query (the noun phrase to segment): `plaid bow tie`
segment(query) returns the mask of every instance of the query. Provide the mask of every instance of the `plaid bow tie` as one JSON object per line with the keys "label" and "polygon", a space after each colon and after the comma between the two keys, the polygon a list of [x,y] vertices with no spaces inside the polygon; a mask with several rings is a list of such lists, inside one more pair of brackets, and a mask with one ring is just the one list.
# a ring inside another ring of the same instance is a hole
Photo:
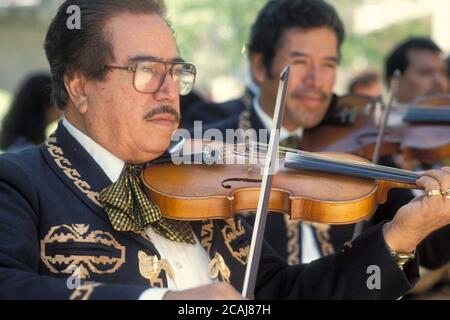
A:
{"label": "plaid bow tie", "polygon": [[182,221],[167,219],[162,216],[159,207],[152,203],[143,192],[140,178],[142,171],[142,165],[126,165],[124,168],[118,181],[101,191],[99,195],[100,200],[115,230],[120,231],[139,231],[144,230],[149,224],[153,228],[155,232],[168,239],[174,241],[195,244],[190,223]]}

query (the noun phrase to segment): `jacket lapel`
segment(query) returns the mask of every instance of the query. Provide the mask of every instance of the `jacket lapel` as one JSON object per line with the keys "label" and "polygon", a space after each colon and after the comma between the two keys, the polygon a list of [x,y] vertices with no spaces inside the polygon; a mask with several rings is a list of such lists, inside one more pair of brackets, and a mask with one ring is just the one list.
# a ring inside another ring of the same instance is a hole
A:
{"label": "jacket lapel", "polygon": [[66,186],[76,194],[79,199],[93,211],[104,219],[108,219],[101,206],[98,199],[98,191],[112,183],[102,170],[84,149],[68,132],[60,123],[55,133],[49,137],[45,143],[41,148],[42,155],[50,167]]}
{"label": "jacket lapel", "polygon": [[[112,182],[97,163],[81,145],[66,129],[60,122],[58,127],[54,134],[52,134],[41,148],[42,155],[50,167],[66,186],[89,208],[97,215],[110,224],[108,217],[99,201],[98,195],[100,191],[109,186]],[[120,233],[129,237],[155,252],[156,250],[152,243],[140,233],[128,232]]]}

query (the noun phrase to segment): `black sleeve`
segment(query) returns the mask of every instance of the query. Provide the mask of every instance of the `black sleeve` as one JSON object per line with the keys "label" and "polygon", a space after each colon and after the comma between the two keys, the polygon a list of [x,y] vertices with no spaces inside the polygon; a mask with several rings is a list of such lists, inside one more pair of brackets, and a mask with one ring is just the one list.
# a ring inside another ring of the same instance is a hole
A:
{"label": "black sleeve", "polygon": [[[396,299],[406,294],[418,279],[418,260],[414,259],[407,264],[404,272],[399,268],[390,254],[384,239],[382,228],[381,224],[364,232],[361,236],[338,252],[305,265],[289,266],[281,260],[268,245],[264,247],[259,270],[257,285],[255,292],[258,299]],[[376,272],[379,276],[379,281],[375,281],[373,276]]]}
{"label": "black sleeve", "polygon": [[436,231],[429,236],[419,245],[418,250],[421,265],[429,269],[437,269],[447,264],[450,260],[450,249],[449,245],[450,241],[450,225],[447,226]]}
{"label": "black sleeve", "polygon": [[37,191],[25,173],[18,165],[7,159],[0,157],[0,299],[129,299],[138,299],[141,293],[149,287],[141,286],[113,285],[94,283],[83,283],[79,288],[69,289],[66,279],[61,279],[39,275],[39,265],[40,257],[38,232],[39,220],[39,203]]}

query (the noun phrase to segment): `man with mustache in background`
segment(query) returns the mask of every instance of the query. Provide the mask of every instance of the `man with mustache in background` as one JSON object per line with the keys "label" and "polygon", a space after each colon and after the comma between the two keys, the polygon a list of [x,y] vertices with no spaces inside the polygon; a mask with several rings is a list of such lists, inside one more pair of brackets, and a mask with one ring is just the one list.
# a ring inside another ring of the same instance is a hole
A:
{"label": "man with mustache in background", "polygon": [[[335,84],[337,68],[341,57],[340,50],[345,37],[344,25],[335,9],[325,1],[305,0],[269,1],[259,14],[252,27],[248,47],[252,81],[259,87],[259,94],[252,98],[245,94],[244,98],[220,104],[199,104],[184,118],[184,123],[193,125],[194,121],[203,121],[203,129],[215,128],[224,132],[228,129],[271,129],[273,112],[276,101],[280,73],[287,64],[291,66],[290,75],[286,97],[285,112],[282,128],[280,132],[280,145],[302,150],[302,139],[304,130],[314,128],[324,122],[337,105],[338,97],[332,93]],[[286,216],[279,214],[270,214],[267,223],[266,238],[280,256],[284,258],[291,264],[306,263],[334,252],[347,241],[352,239],[353,225],[336,226],[314,225],[292,221]],[[395,213],[399,205],[389,209]],[[234,114],[226,119],[219,118]],[[251,214],[248,219],[254,219]]]}

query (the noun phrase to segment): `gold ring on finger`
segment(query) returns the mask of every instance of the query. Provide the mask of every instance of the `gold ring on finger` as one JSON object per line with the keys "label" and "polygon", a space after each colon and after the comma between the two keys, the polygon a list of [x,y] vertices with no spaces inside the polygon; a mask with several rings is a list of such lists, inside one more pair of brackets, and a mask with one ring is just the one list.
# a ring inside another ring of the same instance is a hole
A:
{"label": "gold ring on finger", "polygon": [[426,192],[428,198],[430,198],[436,196],[442,196],[443,194],[441,190],[431,190]]}
{"label": "gold ring on finger", "polygon": [[443,190],[441,192],[442,196],[447,199],[450,199],[450,187],[449,189]]}

